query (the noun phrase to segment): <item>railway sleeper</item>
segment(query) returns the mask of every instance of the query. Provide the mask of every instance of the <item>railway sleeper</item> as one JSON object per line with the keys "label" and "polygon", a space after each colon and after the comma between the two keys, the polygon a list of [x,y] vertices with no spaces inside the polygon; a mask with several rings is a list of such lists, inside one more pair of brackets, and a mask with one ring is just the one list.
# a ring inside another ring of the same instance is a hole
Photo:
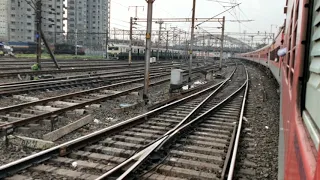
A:
{"label": "railway sleeper", "polygon": [[49,162],[55,163],[56,166],[63,166],[72,167],[72,163],[76,163],[77,165],[74,169],[83,171],[83,169],[86,170],[90,170],[90,172],[94,171],[98,171],[97,175],[100,175],[98,174],[103,173],[113,168],[116,164],[113,164],[109,163],[108,165],[102,164],[104,163],[99,163],[86,161],[69,158],[63,157],[58,157],[56,158],[50,159]]}
{"label": "railway sleeper", "polygon": [[206,154],[196,153],[188,152],[177,150],[171,150],[170,153],[170,155],[178,157],[185,157],[189,159],[193,159],[210,163],[223,164],[224,162],[224,158],[223,160],[221,156],[208,155]]}
{"label": "railway sleeper", "polygon": [[85,147],[85,149],[86,151],[100,153],[109,155],[122,157],[127,158],[128,158],[136,151],[131,150],[127,150],[119,148],[109,147],[107,147],[99,145],[90,145],[92,146]]}
{"label": "railway sleeper", "polygon": [[69,154],[70,159],[71,158],[76,159],[86,160],[96,162],[102,162],[105,164],[111,163],[114,164],[119,164],[124,161],[126,160],[126,158],[114,156],[109,155],[105,154],[91,152],[83,151],[76,151]]}
{"label": "railway sleeper", "polygon": [[73,179],[88,180],[93,180],[99,177],[96,175],[89,174],[72,170],[67,169],[63,168],[56,167],[49,165],[39,165],[29,168],[33,171],[37,171],[36,172],[48,174],[48,176],[52,176],[51,177],[55,175],[61,176]]}
{"label": "railway sleeper", "polygon": [[182,178],[191,179],[189,178],[204,179],[204,180],[209,179],[207,180],[217,179],[217,177],[215,173],[208,173],[194,170],[170,166],[168,165],[161,165],[157,170],[158,173],[166,175],[174,176]]}
{"label": "railway sleeper", "polygon": [[216,148],[217,149],[224,149],[228,147],[228,144],[217,142],[213,142],[200,140],[194,139],[188,139],[184,138],[180,140],[179,143],[184,144],[193,145],[201,147],[208,147],[212,149]]}
{"label": "railway sleeper", "polygon": [[[174,125],[174,123],[170,123],[158,121],[149,121],[145,124],[156,126],[167,127],[173,127]],[[177,124],[176,122],[175,124]]]}
{"label": "railway sleeper", "polygon": [[127,136],[142,138],[155,139],[157,139],[156,135],[152,133],[137,132],[131,131],[125,131],[120,133],[120,134]]}
{"label": "railway sleeper", "polygon": [[223,134],[215,133],[201,132],[195,131],[193,132],[189,135],[202,136],[210,138],[224,139],[228,139],[232,138],[228,135]]}
{"label": "railway sleeper", "polygon": [[221,130],[217,129],[214,129],[202,127],[197,127],[196,130],[200,132],[204,132],[214,134],[219,134],[228,136],[232,136],[231,135],[230,131]]}
{"label": "railway sleeper", "polygon": [[230,139],[229,137],[218,137],[220,138],[216,137],[215,138],[213,137],[204,136],[194,135],[191,134],[186,138],[194,140],[207,141],[212,142],[223,143],[227,144],[225,143],[229,143]]}
{"label": "railway sleeper", "polygon": [[199,153],[209,155],[221,156],[225,156],[226,152],[225,150],[219,149],[214,149],[207,147],[200,147],[197,145],[187,145],[177,144],[173,146],[178,150],[188,152]]}
{"label": "railway sleeper", "polygon": [[104,140],[99,142],[99,144],[102,144],[100,145],[111,147],[111,146],[117,148],[131,150],[136,150],[144,146],[135,143],[131,143],[118,141],[115,141],[110,138],[108,138]]}
{"label": "railway sleeper", "polygon": [[172,123],[178,123],[182,121],[180,120],[171,119],[163,118],[165,119],[154,117],[153,116],[152,120],[157,122]]}
{"label": "railway sleeper", "polygon": [[135,128],[130,129],[131,131],[145,133],[151,133],[156,135],[160,135],[164,134],[165,131],[163,130],[156,130],[141,128],[137,127],[133,127]]}
{"label": "railway sleeper", "polygon": [[152,180],[187,180],[184,178],[180,178],[171,176],[167,176],[153,172],[150,172],[142,176],[143,179]]}
{"label": "railway sleeper", "polygon": [[[151,140],[144,138],[133,137],[129,136],[116,135],[111,138],[117,141],[121,141],[130,143],[134,143],[142,145],[145,145],[151,142]],[[149,138],[148,136],[147,138]]]}
{"label": "railway sleeper", "polygon": [[164,163],[165,164],[172,166],[177,167],[199,171],[206,171],[209,173],[213,173],[211,172],[218,173],[221,169],[219,166],[219,165],[212,163],[202,162],[195,160],[185,159],[184,156],[180,156],[182,157],[168,157]]}

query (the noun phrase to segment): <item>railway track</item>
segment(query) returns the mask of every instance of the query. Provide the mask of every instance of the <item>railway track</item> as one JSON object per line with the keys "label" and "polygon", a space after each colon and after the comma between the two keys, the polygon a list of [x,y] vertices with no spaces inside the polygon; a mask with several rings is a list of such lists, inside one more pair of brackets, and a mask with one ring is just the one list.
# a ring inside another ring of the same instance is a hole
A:
{"label": "railway track", "polygon": [[[72,76],[64,78],[58,78],[35,81],[29,81],[13,83],[0,84],[0,97],[5,96],[29,92],[48,90],[59,90],[67,88],[80,87],[96,87],[111,84],[111,83],[134,79],[141,78],[143,77],[143,73],[138,71],[133,71],[135,72],[125,73],[114,74],[108,75],[111,73],[102,73],[84,76],[78,76],[72,77]],[[160,69],[161,70],[151,70],[151,77],[158,75],[162,75],[166,73],[159,73],[168,71]]]}
{"label": "railway track", "polygon": [[[132,70],[136,70],[138,68],[140,69],[144,67],[143,65],[119,65],[117,66],[103,66],[93,67],[73,68],[56,70],[44,70],[36,71],[26,70],[22,70],[11,72],[13,71],[6,72],[3,70],[1,70],[0,77],[13,77],[30,75],[53,74],[65,73],[76,72],[82,72],[99,71],[110,70],[115,71],[113,70],[119,69],[118,71],[121,69],[127,69],[126,71]],[[178,66],[181,64],[176,64],[168,63],[166,64],[157,64],[151,65],[151,67],[156,68],[168,68]],[[8,70],[10,70],[5,67],[6,71]]]}
{"label": "railway track", "polygon": [[[142,69],[137,70],[112,72],[97,73],[85,75],[71,76],[66,77],[62,78],[57,78],[47,79],[32,81],[26,81],[11,83],[6,83],[0,84],[0,97],[5,96],[27,92],[31,92],[45,90],[56,90],[56,89],[60,90],[65,88],[78,87],[86,87],[90,86],[92,87],[96,87],[100,85],[105,85],[110,84],[114,82],[118,82],[140,78],[142,78],[144,74],[143,75]],[[160,75],[165,75],[165,74],[169,75],[170,69],[163,67],[151,67],[150,70],[151,76]],[[197,70],[201,69],[202,67],[194,69]]]}
{"label": "railway track", "polygon": [[[49,124],[50,128],[46,126],[42,128],[53,130],[56,119],[57,116],[66,112],[73,110],[82,109],[90,105],[100,103],[100,102],[126,95],[134,91],[138,91],[142,89],[144,85],[137,84],[130,87],[125,87],[120,90],[118,89],[119,87],[141,82],[144,78],[135,78],[137,79],[117,83],[101,87],[83,91],[60,96],[48,98],[40,100],[16,105],[8,107],[0,108],[0,116],[2,120],[0,123],[0,128],[2,136],[8,136],[6,135],[11,134],[16,130],[21,130],[25,131],[34,129],[38,129],[43,124]],[[153,86],[164,83],[169,81],[171,79],[166,77],[168,74],[152,75],[153,82],[149,86]],[[110,89],[114,89],[115,87],[117,90],[110,91]],[[209,69],[214,67],[205,67]],[[198,71],[194,71],[195,74]],[[83,110],[80,111],[84,112]]]}
{"label": "railway track", "polygon": [[[44,179],[48,178],[83,179],[95,179],[100,177],[104,178],[105,172],[113,177],[122,173],[126,170],[130,170],[135,164],[132,157],[143,154],[156,144],[165,137],[181,127],[192,122],[196,119],[204,116],[211,112],[213,104],[221,104],[221,100],[229,96],[232,90],[228,90],[229,94],[227,92],[227,88],[242,91],[239,87],[240,82],[235,85],[229,85],[233,82],[241,79],[240,73],[244,71],[244,67],[234,71],[236,74],[221,82],[199,91],[181,99],[131,119],[122,122],[112,126],[63,144],[0,167],[0,178],[6,177],[12,175],[9,179],[27,178],[30,177]],[[29,168],[19,175],[18,170]],[[149,154],[147,152],[147,156],[142,156],[147,159]],[[140,170],[141,166],[134,168]],[[231,109],[236,108],[232,104]],[[236,124],[229,122],[234,126]],[[32,166],[36,161],[36,165]],[[128,160],[130,165],[128,166]]]}
{"label": "railway track", "polygon": [[185,119],[178,125],[174,127],[163,136],[154,140],[148,146],[117,166],[111,169],[103,175],[96,179],[193,179],[226,179],[224,178],[232,179],[233,172],[239,139],[242,122],[242,118],[247,90],[247,84],[248,80],[244,68],[241,71],[239,68],[233,78],[221,90],[222,93],[217,94],[212,100],[208,100],[202,108],[197,110],[201,114],[190,119]]}

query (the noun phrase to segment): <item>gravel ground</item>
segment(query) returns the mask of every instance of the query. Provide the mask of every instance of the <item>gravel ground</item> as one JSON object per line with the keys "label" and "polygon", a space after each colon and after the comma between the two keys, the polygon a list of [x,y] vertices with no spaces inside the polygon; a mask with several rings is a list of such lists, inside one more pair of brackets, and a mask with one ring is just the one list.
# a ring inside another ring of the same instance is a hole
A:
{"label": "gravel ground", "polygon": [[24,147],[18,146],[11,144],[6,148],[5,143],[2,141],[0,141],[0,166],[8,163],[22,158],[33,154],[39,152],[39,151]]}
{"label": "gravel ground", "polygon": [[[253,153],[253,157],[248,159],[256,164],[255,175],[249,178],[251,179],[268,180],[273,179],[277,179],[278,165],[278,147],[279,125],[279,118],[280,96],[278,92],[279,86],[276,80],[272,76],[270,71],[252,64],[246,63],[249,74],[250,82],[250,86],[245,116],[249,122],[244,122],[244,128],[252,129],[250,137],[254,139],[254,143],[255,149]],[[246,138],[245,134],[242,138]]]}

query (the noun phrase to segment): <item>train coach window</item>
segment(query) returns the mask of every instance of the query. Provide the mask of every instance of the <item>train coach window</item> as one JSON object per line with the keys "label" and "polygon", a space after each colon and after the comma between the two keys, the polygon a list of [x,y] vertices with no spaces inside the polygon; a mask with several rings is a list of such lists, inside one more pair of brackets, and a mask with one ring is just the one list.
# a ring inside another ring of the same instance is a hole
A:
{"label": "train coach window", "polygon": [[278,47],[270,52],[270,60],[276,61],[274,60],[279,59],[279,57],[277,53],[279,51],[280,47],[281,46]]}
{"label": "train coach window", "polygon": [[118,51],[119,49],[119,47],[108,47],[108,50],[114,50]]}

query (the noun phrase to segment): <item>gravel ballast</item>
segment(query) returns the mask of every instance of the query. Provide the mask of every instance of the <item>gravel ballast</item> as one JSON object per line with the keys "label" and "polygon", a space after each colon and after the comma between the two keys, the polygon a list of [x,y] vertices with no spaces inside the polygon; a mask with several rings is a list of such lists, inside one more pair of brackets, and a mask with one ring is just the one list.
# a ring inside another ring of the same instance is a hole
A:
{"label": "gravel ballast", "polygon": [[264,67],[259,67],[255,64],[252,64],[244,61],[249,74],[249,89],[246,106],[245,115],[246,119],[243,121],[243,125],[238,156],[237,162],[236,173],[237,178],[266,180],[277,179],[278,167],[278,145],[279,129],[280,101],[279,86],[276,80],[272,76],[270,71]]}

